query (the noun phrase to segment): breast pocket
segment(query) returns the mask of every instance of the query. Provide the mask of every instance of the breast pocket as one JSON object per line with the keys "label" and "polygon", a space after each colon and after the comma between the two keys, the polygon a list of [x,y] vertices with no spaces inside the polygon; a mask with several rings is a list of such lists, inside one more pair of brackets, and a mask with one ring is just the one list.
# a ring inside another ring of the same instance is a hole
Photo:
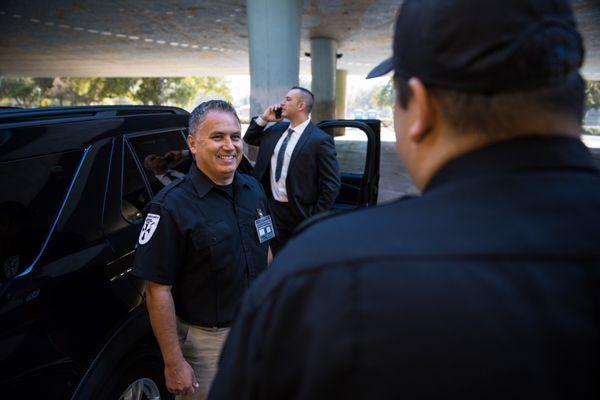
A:
{"label": "breast pocket", "polygon": [[196,249],[200,254],[208,252],[209,261],[211,271],[218,271],[232,268],[233,260],[232,235],[231,228],[226,222],[216,222],[216,223],[198,228],[193,233],[193,242]]}

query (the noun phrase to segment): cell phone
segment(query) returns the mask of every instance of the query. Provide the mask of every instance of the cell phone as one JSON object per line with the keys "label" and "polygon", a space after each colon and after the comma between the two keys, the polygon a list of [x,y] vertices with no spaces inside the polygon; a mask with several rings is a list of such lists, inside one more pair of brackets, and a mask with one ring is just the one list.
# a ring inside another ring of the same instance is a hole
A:
{"label": "cell phone", "polygon": [[276,119],[280,119],[282,116],[282,109],[283,108],[279,107],[274,110],[275,117]]}

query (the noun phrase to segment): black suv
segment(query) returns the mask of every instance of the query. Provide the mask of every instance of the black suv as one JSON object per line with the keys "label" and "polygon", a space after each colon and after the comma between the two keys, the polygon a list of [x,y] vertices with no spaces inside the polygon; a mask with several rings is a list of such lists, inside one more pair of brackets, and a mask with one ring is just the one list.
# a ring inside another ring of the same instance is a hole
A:
{"label": "black suv", "polygon": [[[167,182],[154,169],[156,156],[177,153],[185,156],[169,165],[170,170],[186,173],[191,163],[186,143],[188,112],[172,107],[114,106],[0,111],[0,312],[0,398],[89,399],[170,398],[164,386],[162,358],[152,333],[144,303],[142,282],[129,274],[145,205]],[[319,125],[334,135],[344,182],[335,208],[347,209],[376,203],[379,168],[379,121],[352,121],[325,121]],[[244,160],[241,169],[249,173],[252,165]]]}

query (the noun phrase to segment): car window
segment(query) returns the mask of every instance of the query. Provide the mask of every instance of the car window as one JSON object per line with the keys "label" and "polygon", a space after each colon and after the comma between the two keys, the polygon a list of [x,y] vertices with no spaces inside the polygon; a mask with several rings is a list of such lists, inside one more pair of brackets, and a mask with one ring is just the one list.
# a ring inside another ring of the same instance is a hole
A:
{"label": "car window", "polygon": [[3,281],[14,276],[28,268],[42,250],[54,222],[57,217],[81,159],[83,151],[78,150],[4,162],[0,163],[0,182],[4,183],[0,195],[0,280]]}
{"label": "car window", "polygon": [[362,175],[365,170],[365,166],[367,155],[367,149],[368,139],[365,132],[357,128],[348,127],[344,128],[337,127],[332,129],[335,133],[334,138],[338,161],[341,174],[351,174]]}
{"label": "car window", "polygon": [[140,170],[137,165],[131,150],[128,145],[124,145],[123,162],[122,197],[121,198],[121,211],[123,216],[128,222],[135,223],[141,222],[144,208],[151,198],[151,195],[146,186]]}
{"label": "car window", "polygon": [[180,130],[132,136],[127,138],[133,149],[135,155],[143,167],[145,175],[149,182],[152,193],[155,194],[165,186],[178,178],[183,176],[188,172],[192,159],[185,140]]}

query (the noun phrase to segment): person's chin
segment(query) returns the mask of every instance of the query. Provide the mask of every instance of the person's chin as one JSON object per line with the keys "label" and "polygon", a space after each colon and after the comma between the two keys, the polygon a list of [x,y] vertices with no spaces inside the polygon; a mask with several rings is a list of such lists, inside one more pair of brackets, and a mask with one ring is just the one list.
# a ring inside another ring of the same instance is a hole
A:
{"label": "person's chin", "polygon": [[230,164],[221,166],[220,171],[222,175],[233,175],[237,169],[239,163],[235,162]]}

